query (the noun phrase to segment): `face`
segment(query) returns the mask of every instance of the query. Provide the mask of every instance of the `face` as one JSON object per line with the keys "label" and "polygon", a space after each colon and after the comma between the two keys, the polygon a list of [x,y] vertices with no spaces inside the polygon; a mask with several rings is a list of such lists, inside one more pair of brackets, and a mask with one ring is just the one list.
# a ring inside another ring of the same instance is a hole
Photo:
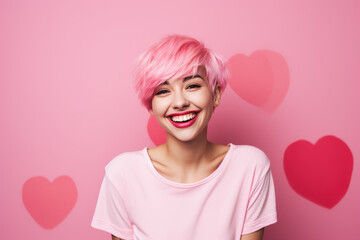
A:
{"label": "face", "polygon": [[220,96],[220,90],[217,86],[213,92],[206,76],[204,69],[200,68],[196,75],[187,77],[180,79],[171,79],[165,82],[156,88],[152,100],[152,107],[149,112],[154,115],[167,133],[168,137],[173,137],[181,141],[190,141],[195,139],[202,134],[206,134],[207,129],[207,125],[211,117],[215,107],[219,104]]}

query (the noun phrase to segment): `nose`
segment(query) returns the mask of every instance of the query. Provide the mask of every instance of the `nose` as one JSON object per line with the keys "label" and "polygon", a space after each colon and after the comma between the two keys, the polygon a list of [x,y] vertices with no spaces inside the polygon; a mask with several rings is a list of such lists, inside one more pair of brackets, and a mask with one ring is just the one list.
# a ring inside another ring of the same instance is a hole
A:
{"label": "nose", "polygon": [[189,106],[189,102],[185,94],[181,91],[175,91],[173,95],[172,107],[175,109],[180,110],[182,110],[188,107]]}

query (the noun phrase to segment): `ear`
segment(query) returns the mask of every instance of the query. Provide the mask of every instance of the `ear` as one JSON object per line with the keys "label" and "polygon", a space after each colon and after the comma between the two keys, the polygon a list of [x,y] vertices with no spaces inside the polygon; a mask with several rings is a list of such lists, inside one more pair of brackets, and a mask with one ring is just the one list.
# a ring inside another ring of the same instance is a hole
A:
{"label": "ear", "polygon": [[214,89],[213,99],[214,103],[214,107],[216,107],[220,104],[221,94],[221,88],[219,84],[217,83]]}

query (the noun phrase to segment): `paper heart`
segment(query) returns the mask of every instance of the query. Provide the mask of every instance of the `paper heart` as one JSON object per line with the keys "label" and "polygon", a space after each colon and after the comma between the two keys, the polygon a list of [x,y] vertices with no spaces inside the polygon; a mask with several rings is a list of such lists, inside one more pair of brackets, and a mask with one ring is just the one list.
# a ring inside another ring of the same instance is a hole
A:
{"label": "paper heart", "polygon": [[290,80],[288,66],[284,58],[278,53],[267,50],[259,50],[248,56],[241,54],[237,54],[231,57],[227,63],[227,66],[230,72],[229,85],[237,94],[247,102],[268,112],[272,112],[280,105],[284,98],[288,89]]}
{"label": "paper heart", "polygon": [[284,168],[287,179],[290,185],[298,194],[311,201],[319,205],[330,209],[336,205],[344,196],[349,186],[353,168],[353,157],[351,152],[346,143],[334,136],[325,136],[320,139],[314,145],[305,140],[299,140],[289,145],[285,151],[284,156]]}
{"label": "paper heart", "polygon": [[52,183],[44,177],[40,176],[29,178],[23,185],[22,192],[22,199],[25,207],[35,221],[42,227],[46,229],[52,229],[65,219],[75,205],[77,198],[77,189],[73,180],[68,176],[61,176],[56,178]]}
{"label": "paper heart", "polygon": [[148,133],[152,141],[155,145],[159,145],[165,143],[166,139],[166,134],[165,130],[161,127],[156,118],[152,115],[151,115],[148,121],[147,128]]}

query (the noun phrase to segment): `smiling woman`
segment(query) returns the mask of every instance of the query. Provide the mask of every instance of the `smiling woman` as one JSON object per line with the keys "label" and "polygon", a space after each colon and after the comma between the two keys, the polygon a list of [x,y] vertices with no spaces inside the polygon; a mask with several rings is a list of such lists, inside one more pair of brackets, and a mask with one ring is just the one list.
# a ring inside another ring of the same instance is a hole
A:
{"label": "smiling woman", "polygon": [[197,40],[186,36],[172,35],[161,40],[140,56],[136,71],[137,90],[141,101],[166,132],[167,139],[164,144],[151,148],[145,148],[139,151],[119,154],[105,167],[105,176],[102,183],[94,216],[91,226],[111,233],[113,239],[163,240],[168,239],[179,240],[189,239],[196,240],[210,239],[262,240],[264,227],[277,222],[274,185],[270,169],[270,161],[260,149],[247,145],[221,145],[207,141],[207,127],[215,108],[219,105],[222,93],[226,85],[228,75],[225,65],[219,56],[213,53]]}
{"label": "smiling woman", "polygon": [[199,68],[196,75],[178,79],[171,79],[163,83],[155,89],[152,99],[150,113],[154,115],[167,133],[167,140],[170,141],[174,137],[183,142],[187,142],[192,140],[202,133],[205,134],[206,128],[215,107],[218,103],[220,98],[220,87],[216,87],[214,93],[212,90],[203,68]]}

